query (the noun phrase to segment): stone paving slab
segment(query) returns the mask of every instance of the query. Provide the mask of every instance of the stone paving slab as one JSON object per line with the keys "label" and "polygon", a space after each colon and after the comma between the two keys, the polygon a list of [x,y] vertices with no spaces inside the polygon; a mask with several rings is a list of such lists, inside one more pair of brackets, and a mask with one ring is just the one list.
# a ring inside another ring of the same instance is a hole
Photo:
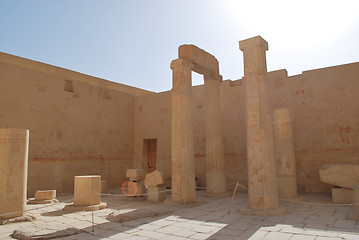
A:
{"label": "stone paving slab", "polygon": [[[288,215],[272,217],[240,215],[239,208],[247,204],[247,195],[242,193],[236,196],[229,216],[228,209],[231,197],[215,199],[205,197],[204,191],[196,191],[203,204],[190,208],[171,207],[163,204],[145,201],[134,201],[124,200],[116,196],[106,196],[102,198],[102,202],[107,202],[108,208],[94,212],[94,231],[92,231],[92,212],[79,212],[69,213],[62,211],[63,206],[71,201],[71,195],[57,196],[61,203],[53,204],[28,205],[29,214],[37,218],[33,223],[16,223],[0,226],[0,240],[7,239],[13,239],[9,236],[15,229],[24,229],[35,224],[39,226],[51,226],[55,232],[60,229],[73,228],[78,228],[82,232],[72,236],[57,238],[55,239],[73,240],[82,239],[86,240],[99,239],[106,239],[110,240],[123,239],[171,239],[175,240],[186,239],[194,240],[211,239],[250,239],[254,240],[271,239],[307,240],[354,239],[359,239],[359,228],[358,221],[347,219],[348,214],[354,210],[351,206],[327,205],[313,205],[283,202],[280,204],[288,208]],[[124,222],[112,222],[105,218],[114,211],[119,214],[134,211],[140,212],[144,209],[153,212],[166,212],[162,215],[151,217],[144,216],[137,219]],[[311,197],[306,195],[305,200],[309,201]]]}

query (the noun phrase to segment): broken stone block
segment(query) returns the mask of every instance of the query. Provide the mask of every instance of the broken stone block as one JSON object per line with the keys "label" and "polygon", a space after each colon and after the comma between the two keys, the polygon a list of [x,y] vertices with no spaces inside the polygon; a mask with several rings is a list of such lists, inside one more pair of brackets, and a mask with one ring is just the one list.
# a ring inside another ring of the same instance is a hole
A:
{"label": "broken stone block", "polygon": [[353,186],[359,184],[359,164],[330,164],[326,165],[322,165],[319,171],[320,179],[321,181],[327,183],[337,186],[347,188],[353,188]]}
{"label": "broken stone block", "polygon": [[353,189],[345,188],[332,188],[332,199],[333,203],[344,204],[348,204],[353,202]]}
{"label": "broken stone block", "polygon": [[166,199],[166,191],[165,193],[166,187],[164,186],[160,186],[152,187],[154,186],[149,186],[147,189],[147,200],[152,201],[158,202],[163,201]]}
{"label": "broken stone block", "polygon": [[40,191],[36,191],[35,194],[35,199],[32,199],[28,200],[28,204],[43,204],[52,203],[56,203],[59,201],[55,199],[56,197],[56,190],[42,190]]}
{"label": "broken stone block", "polygon": [[35,199],[38,200],[51,200],[56,198],[56,190],[43,190],[39,191],[36,191],[35,194]]}
{"label": "broken stone block", "polygon": [[127,169],[126,175],[130,180],[131,181],[140,181],[145,176],[145,172],[144,169]]}
{"label": "broken stone block", "polygon": [[156,187],[158,186],[165,185],[166,180],[167,176],[162,172],[157,170],[154,171],[146,174],[144,182],[145,186],[152,187]]}

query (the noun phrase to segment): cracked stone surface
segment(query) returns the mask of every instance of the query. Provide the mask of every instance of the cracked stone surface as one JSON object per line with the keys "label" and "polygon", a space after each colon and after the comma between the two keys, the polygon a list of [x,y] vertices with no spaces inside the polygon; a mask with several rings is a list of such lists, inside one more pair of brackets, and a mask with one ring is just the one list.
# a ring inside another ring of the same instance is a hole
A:
{"label": "cracked stone surface", "polygon": [[[16,222],[0,226],[0,240],[13,240],[12,233],[20,239],[97,240],[101,239],[110,240],[159,239],[196,240],[205,239],[212,240],[216,239],[221,240],[234,239],[244,240],[287,239],[291,240],[308,239],[318,240],[327,239],[359,239],[359,220],[348,218],[354,210],[353,206],[331,204],[330,195],[317,195],[310,194],[302,195],[294,202],[283,202],[279,203],[288,209],[288,214],[281,216],[262,216],[244,215],[240,213],[239,209],[248,205],[248,197],[246,193],[237,193],[234,199],[230,214],[228,212],[232,196],[220,198],[208,198],[205,191],[196,191],[197,197],[203,202],[196,206],[186,208],[169,206],[162,202],[140,201],[134,201],[124,200],[120,192],[111,190],[112,195],[103,195],[102,201],[108,203],[108,208],[92,212],[79,211],[75,212],[66,212],[62,210],[65,205],[72,201],[72,194],[58,195],[59,204],[27,205],[27,212],[37,219],[32,222]],[[136,218],[120,222],[109,221],[107,216],[112,215],[119,215]],[[170,194],[167,194],[167,199],[170,199]],[[21,231],[23,239],[19,237]],[[69,235],[76,232],[79,234]],[[312,202],[313,204],[303,203]]]}

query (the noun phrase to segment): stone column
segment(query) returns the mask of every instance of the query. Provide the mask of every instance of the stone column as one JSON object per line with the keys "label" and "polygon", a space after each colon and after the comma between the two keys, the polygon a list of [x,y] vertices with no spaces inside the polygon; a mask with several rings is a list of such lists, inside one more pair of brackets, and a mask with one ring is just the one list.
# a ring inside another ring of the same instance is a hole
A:
{"label": "stone column", "polygon": [[205,100],[205,118],[206,140],[206,182],[207,194],[214,197],[224,195],[226,194],[226,180],[224,166],[224,151],[222,129],[221,93],[220,88],[221,76],[216,74],[204,74]]}
{"label": "stone column", "polygon": [[355,219],[359,220],[359,185],[354,185],[353,188],[353,204],[355,204],[354,207],[354,215]]}
{"label": "stone column", "polygon": [[289,109],[283,108],[274,110],[274,131],[276,154],[277,175],[278,185],[278,191],[279,197],[286,198],[293,198],[297,197],[296,165],[295,160],[294,146],[292,132],[292,127]]}
{"label": "stone column", "polygon": [[26,209],[27,187],[28,157],[29,131],[24,129],[0,129],[0,218],[10,218],[23,216]]}
{"label": "stone column", "polygon": [[273,128],[271,121],[271,117],[267,93],[267,77],[266,58],[265,51],[269,49],[267,42],[259,36],[245,40],[239,42],[239,48],[243,51],[244,57],[244,81],[246,96],[247,142],[248,175],[249,195],[249,208],[242,208],[241,211],[243,214],[266,215],[277,215],[286,213],[286,209],[279,209],[278,193],[277,188],[277,182],[274,147]]}
{"label": "stone column", "polygon": [[193,68],[193,64],[186,60],[182,59],[177,59],[172,61],[171,66],[173,73],[172,104],[172,201],[178,202],[183,204],[196,202],[195,181],[194,159],[193,140],[192,106],[192,92],[191,69]]}

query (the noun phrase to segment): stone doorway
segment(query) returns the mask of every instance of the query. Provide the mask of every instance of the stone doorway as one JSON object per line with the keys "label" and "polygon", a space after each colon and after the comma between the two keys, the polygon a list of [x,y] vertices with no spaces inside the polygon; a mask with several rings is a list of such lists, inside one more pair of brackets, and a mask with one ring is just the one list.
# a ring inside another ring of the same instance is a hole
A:
{"label": "stone doorway", "polygon": [[144,150],[143,148],[145,162],[147,162],[148,169],[147,170],[148,173],[152,172],[156,170],[156,162],[157,144],[157,139],[144,139],[144,145],[143,143],[144,148]]}

